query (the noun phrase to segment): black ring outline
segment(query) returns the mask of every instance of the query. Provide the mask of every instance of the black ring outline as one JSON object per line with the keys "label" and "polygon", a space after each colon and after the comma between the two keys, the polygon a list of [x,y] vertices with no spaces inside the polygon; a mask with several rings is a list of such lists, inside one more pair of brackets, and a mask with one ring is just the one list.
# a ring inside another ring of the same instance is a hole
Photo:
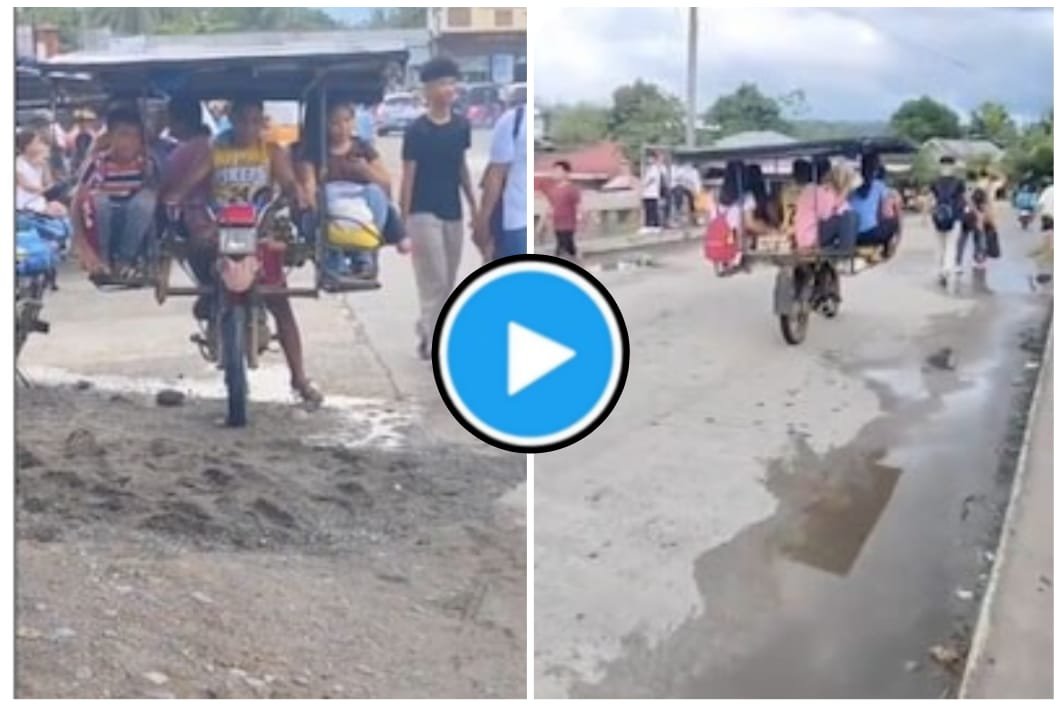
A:
{"label": "black ring outline", "polygon": [[[432,369],[437,388],[447,409],[465,429],[481,440],[497,448],[512,452],[528,454],[556,451],[579,441],[595,430],[609,415],[616,405],[625,386],[629,369],[630,353],[629,336],[625,321],[615,300],[603,285],[589,272],[569,261],[555,256],[536,254],[521,254],[505,257],[485,264],[459,283],[443,305],[432,338]],[[591,285],[604,299],[616,320],[620,341],[620,371],[615,387],[602,411],[581,430],[560,441],[543,445],[515,445],[494,438],[480,430],[467,420],[455,405],[443,382],[440,366],[440,343],[443,324],[460,295],[474,282],[492,270],[521,261],[545,262],[567,269]]]}

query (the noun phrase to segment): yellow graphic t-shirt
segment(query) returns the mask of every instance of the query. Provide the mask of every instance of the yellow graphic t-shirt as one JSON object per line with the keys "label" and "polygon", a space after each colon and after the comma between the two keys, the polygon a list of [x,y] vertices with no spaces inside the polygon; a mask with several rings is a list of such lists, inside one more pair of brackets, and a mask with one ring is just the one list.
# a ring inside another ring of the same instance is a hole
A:
{"label": "yellow graphic t-shirt", "polygon": [[222,205],[237,203],[252,203],[259,192],[271,190],[271,162],[268,147],[264,142],[248,147],[235,147],[229,141],[219,142],[214,143],[212,151],[212,193],[215,204]]}

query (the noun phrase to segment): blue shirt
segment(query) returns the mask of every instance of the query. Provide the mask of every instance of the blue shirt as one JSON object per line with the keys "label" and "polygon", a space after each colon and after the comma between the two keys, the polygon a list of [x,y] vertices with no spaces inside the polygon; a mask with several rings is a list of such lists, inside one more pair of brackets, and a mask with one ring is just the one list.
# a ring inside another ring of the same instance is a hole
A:
{"label": "blue shirt", "polygon": [[[510,109],[503,114],[494,127],[489,161],[492,164],[509,166],[503,194],[503,229],[508,230],[527,229],[527,203],[526,184],[527,178],[526,121],[525,109],[521,107]],[[518,131],[514,134],[517,112],[523,114]]]}
{"label": "blue shirt", "polygon": [[874,178],[865,197],[861,197],[858,190],[853,191],[849,196],[849,205],[858,216],[858,231],[861,233],[877,227],[879,220],[879,215],[881,204],[886,193],[886,187],[883,181]]}

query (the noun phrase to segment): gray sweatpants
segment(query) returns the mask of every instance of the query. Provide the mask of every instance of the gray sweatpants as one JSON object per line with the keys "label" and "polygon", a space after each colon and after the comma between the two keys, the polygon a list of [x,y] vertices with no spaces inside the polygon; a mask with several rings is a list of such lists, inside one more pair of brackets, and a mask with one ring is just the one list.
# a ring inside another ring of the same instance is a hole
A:
{"label": "gray sweatpants", "polygon": [[406,223],[406,229],[412,245],[412,258],[420,303],[420,316],[416,327],[418,336],[431,343],[435,326],[444,303],[456,285],[456,276],[461,259],[463,244],[463,225],[461,221],[443,221],[433,214],[411,214]]}

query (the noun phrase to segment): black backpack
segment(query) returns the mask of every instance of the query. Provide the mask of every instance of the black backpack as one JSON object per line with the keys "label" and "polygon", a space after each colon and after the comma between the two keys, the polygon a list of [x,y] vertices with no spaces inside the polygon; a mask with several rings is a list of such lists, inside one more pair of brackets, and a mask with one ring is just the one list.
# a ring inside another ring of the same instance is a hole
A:
{"label": "black backpack", "polygon": [[[491,233],[496,239],[503,231],[503,211],[505,182],[503,182],[500,195],[498,201],[491,214],[491,219],[490,223]],[[523,123],[525,107],[521,105],[516,110],[516,114],[513,123],[512,139],[515,141],[519,139],[519,133]]]}
{"label": "black backpack", "polygon": [[954,226],[960,215],[956,210],[955,205],[957,201],[958,186],[956,182],[944,182],[940,181],[933,190],[936,201],[931,216],[936,229],[942,232],[949,232]]}

